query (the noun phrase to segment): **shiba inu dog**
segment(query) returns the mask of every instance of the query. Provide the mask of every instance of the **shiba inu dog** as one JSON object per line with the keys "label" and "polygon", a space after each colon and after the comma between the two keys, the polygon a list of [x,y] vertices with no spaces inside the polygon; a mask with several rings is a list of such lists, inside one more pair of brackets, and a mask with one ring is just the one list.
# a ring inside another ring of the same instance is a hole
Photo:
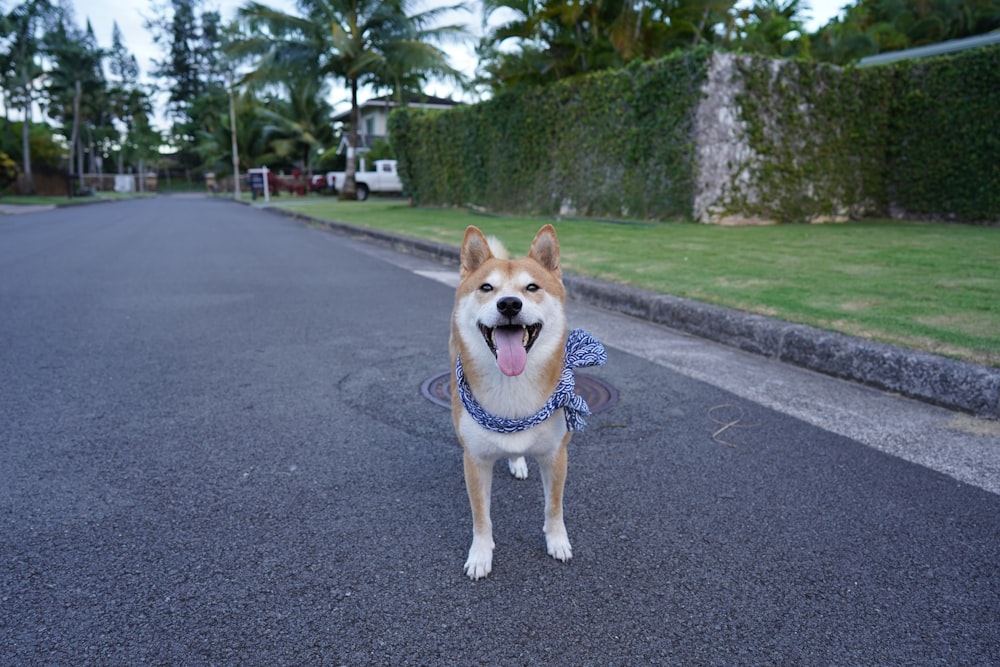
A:
{"label": "shiba inu dog", "polygon": [[[485,578],[491,571],[494,546],[490,508],[493,469],[496,459],[507,458],[511,474],[521,479],[528,477],[527,455],[538,461],[545,496],[544,531],[548,555],[565,562],[573,557],[563,517],[563,493],[567,470],[567,446],[580,414],[590,414],[585,402],[573,393],[573,376],[569,366],[603,363],[604,349],[586,333],[576,329],[568,336],[564,307],[566,294],[562,281],[559,245],[554,228],[547,224],[537,232],[527,257],[511,260],[503,246],[474,227],[467,228],[461,250],[460,280],[451,321],[450,352],[455,375],[451,384],[451,402],[454,427],[463,448],[465,480],[473,516],[473,538],[464,570],[471,579]],[[570,363],[569,339],[584,353]]]}

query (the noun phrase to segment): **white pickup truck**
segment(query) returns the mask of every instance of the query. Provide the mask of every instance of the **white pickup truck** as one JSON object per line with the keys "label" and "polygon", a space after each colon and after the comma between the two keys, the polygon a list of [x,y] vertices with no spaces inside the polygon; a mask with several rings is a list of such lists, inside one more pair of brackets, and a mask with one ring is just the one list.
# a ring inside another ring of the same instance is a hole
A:
{"label": "white pickup truck", "polygon": [[[366,161],[362,158],[359,163],[359,168],[355,174],[357,190],[357,200],[362,201],[366,200],[370,192],[385,193],[399,193],[403,189],[397,171],[397,160],[375,160],[373,172],[366,170]],[[336,191],[343,185],[345,177],[345,171],[325,173],[325,185],[329,190]]]}

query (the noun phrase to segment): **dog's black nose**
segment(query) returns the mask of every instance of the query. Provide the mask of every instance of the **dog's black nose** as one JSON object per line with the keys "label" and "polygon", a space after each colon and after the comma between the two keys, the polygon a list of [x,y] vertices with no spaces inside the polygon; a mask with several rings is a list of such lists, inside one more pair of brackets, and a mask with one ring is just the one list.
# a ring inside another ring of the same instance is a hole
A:
{"label": "dog's black nose", "polygon": [[522,307],[522,301],[516,297],[505,297],[497,300],[497,308],[501,315],[511,318],[517,315],[520,311]]}

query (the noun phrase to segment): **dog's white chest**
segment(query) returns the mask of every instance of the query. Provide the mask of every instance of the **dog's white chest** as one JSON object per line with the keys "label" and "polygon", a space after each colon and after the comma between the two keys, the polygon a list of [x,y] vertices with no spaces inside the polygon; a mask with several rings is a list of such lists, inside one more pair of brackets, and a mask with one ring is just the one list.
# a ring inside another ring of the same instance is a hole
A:
{"label": "dog's white chest", "polygon": [[511,433],[498,433],[480,426],[468,412],[463,412],[459,422],[460,433],[467,447],[481,458],[490,459],[518,456],[544,456],[552,453],[561,443],[567,431],[563,410],[559,409],[554,412],[550,418],[538,425],[519,432]]}

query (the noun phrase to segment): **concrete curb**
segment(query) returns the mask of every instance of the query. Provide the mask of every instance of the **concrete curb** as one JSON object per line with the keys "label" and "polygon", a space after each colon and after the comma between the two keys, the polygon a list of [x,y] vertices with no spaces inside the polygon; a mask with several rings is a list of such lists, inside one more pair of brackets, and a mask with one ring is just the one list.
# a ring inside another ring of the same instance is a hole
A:
{"label": "concrete curb", "polygon": [[621,312],[691,334],[818,372],[981,416],[1000,417],[1000,369],[992,368],[757,315],[630,287],[611,284],[576,276],[564,276],[564,282],[574,297],[603,308]]}
{"label": "concrete curb", "polygon": [[[975,415],[996,418],[1000,417],[1000,368],[992,368],[766,317],[637,288],[609,283],[565,273],[564,282],[572,298],[596,306],[656,323],[690,334],[822,373]],[[318,219],[292,211],[271,208],[277,213],[323,225],[331,230],[452,265],[459,264],[459,248],[372,229]]]}

